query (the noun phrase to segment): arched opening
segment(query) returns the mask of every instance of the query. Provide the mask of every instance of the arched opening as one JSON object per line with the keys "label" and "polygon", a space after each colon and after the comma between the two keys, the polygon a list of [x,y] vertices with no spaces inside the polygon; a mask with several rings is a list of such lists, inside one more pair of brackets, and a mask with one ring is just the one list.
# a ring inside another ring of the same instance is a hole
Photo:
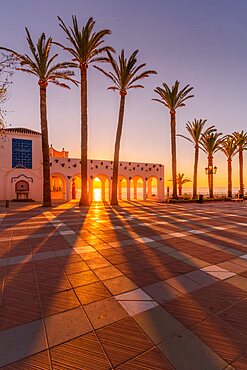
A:
{"label": "arched opening", "polygon": [[109,180],[106,176],[102,175],[98,175],[93,179],[92,190],[92,200],[96,202],[105,201],[110,200],[110,191]]}
{"label": "arched opening", "polygon": [[136,176],[132,178],[130,182],[130,198],[136,200],[140,200],[144,199],[144,195],[143,179],[140,177]]}
{"label": "arched opening", "polygon": [[96,177],[93,180],[93,201],[100,202],[98,201],[102,201],[102,184],[100,178]]}
{"label": "arched opening", "polygon": [[29,189],[29,184],[28,182],[24,180],[21,180],[17,182],[15,186],[16,195],[16,199],[18,200],[23,199],[28,199]]}
{"label": "arched opening", "polygon": [[52,200],[65,200],[66,196],[66,184],[65,180],[63,176],[58,174],[55,174],[51,176],[51,196]]}
{"label": "arched opening", "polygon": [[72,180],[72,199],[76,199],[79,200],[81,196],[81,179],[80,175],[75,175]]}
{"label": "arched opening", "polygon": [[121,176],[119,176],[118,183],[118,199],[120,200],[124,199],[125,201],[127,198],[127,181],[125,177]]}
{"label": "arched opening", "polygon": [[153,199],[157,198],[158,190],[158,182],[156,177],[149,177],[147,181],[147,195],[148,199]]}

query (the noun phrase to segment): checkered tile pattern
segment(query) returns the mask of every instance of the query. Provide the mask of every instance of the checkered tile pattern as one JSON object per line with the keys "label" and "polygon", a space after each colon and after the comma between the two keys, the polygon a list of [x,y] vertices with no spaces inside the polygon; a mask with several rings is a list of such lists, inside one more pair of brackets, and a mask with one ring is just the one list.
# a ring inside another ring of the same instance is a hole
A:
{"label": "checkered tile pattern", "polygon": [[89,208],[79,208],[76,203],[58,204],[47,211],[35,205],[12,205],[8,212],[0,208],[0,367],[6,369],[148,369],[245,369],[247,365],[247,241],[246,203],[212,203],[180,205],[124,202],[114,208],[102,203],[95,203]]}

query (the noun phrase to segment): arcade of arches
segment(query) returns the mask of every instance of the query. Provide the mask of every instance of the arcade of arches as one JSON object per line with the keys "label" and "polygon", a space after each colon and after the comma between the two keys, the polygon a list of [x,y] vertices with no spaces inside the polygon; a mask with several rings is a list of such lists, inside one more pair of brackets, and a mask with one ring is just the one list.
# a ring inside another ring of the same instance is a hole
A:
{"label": "arcade of arches", "polygon": [[[118,196],[119,200],[136,200],[157,199],[158,194],[157,177],[152,176],[144,180],[141,176],[135,176],[132,178],[127,178],[119,175],[118,190]],[[65,175],[59,174],[52,174],[51,179],[51,195],[53,200],[65,200],[75,199],[79,200],[81,195],[81,179],[79,174],[70,179],[66,179]],[[94,177],[92,175],[88,181],[88,192],[90,201],[109,201],[111,193],[111,181],[107,175],[98,175]]]}

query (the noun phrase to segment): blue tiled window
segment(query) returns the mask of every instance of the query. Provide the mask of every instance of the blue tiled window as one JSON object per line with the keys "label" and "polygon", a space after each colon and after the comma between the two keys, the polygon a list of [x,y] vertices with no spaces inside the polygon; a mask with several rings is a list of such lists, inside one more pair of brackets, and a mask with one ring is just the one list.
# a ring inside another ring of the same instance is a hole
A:
{"label": "blue tiled window", "polygon": [[12,168],[26,168],[31,169],[32,167],[32,140],[16,139],[12,139]]}

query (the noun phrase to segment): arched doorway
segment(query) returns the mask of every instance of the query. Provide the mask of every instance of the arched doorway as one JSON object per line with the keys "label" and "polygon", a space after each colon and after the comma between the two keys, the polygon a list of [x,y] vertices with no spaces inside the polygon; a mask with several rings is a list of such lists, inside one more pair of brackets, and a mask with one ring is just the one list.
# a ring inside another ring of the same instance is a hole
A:
{"label": "arched doorway", "polygon": [[158,188],[158,182],[156,177],[149,177],[147,181],[147,196],[149,199],[153,199],[157,198]]}
{"label": "arched doorway", "polygon": [[75,175],[72,179],[72,199],[76,199],[79,200],[81,196],[81,179],[80,175]]}
{"label": "arched doorway", "polygon": [[17,182],[15,186],[16,198],[17,200],[28,199],[29,191],[29,184],[28,182],[24,180],[21,180]]}
{"label": "arched doorway", "polygon": [[136,200],[144,199],[145,194],[144,193],[144,184],[143,180],[140,176],[136,176],[132,178],[130,182],[130,198]]}
{"label": "arched doorway", "polygon": [[119,200],[126,199],[127,199],[127,179],[123,176],[119,176],[118,183],[118,198]]}
{"label": "arched doorway", "polygon": [[51,176],[51,196],[52,200],[65,200],[66,196],[66,184],[65,180],[63,176],[58,174],[55,174]]}
{"label": "arched doorway", "polygon": [[102,185],[101,181],[99,177],[95,177],[93,180],[93,198],[92,200],[97,202],[102,201]]}
{"label": "arched doorway", "polygon": [[103,175],[98,175],[92,179],[92,198],[91,196],[92,201],[100,202],[101,201],[105,201],[110,199],[110,191],[109,180],[107,176]]}

